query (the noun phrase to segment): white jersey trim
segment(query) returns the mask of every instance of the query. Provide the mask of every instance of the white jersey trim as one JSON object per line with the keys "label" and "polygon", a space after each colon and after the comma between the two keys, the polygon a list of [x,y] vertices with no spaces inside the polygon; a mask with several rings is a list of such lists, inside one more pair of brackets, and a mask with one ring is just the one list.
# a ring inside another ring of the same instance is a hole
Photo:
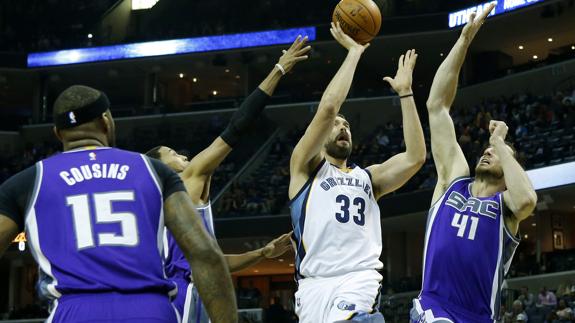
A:
{"label": "white jersey trim", "polygon": [[60,292],[54,287],[59,283],[52,272],[51,263],[43,253],[41,249],[41,244],[39,240],[39,234],[37,221],[35,207],[43,179],[43,162],[41,161],[36,164],[37,173],[36,171],[36,182],[31,201],[28,208],[25,221],[27,234],[31,247],[31,251],[35,257],[42,271],[52,279],[51,283],[46,286],[47,291],[53,296],[57,298],[62,296]]}
{"label": "white jersey trim", "polygon": [[492,285],[491,302],[490,306],[491,310],[491,318],[493,319],[498,316],[498,310],[495,309],[495,302],[496,304],[498,294],[500,290],[499,282],[500,268],[502,259],[503,245],[504,244],[503,237],[504,220],[501,213],[500,215],[499,234],[499,245],[497,265],[494,272]]}

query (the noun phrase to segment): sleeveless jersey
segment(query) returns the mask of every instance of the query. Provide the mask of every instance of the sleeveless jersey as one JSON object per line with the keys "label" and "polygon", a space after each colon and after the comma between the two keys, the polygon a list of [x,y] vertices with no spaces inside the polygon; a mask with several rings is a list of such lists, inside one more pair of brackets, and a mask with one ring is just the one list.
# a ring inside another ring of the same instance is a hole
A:
{"label": "sleeveless jersey", "polygon": [[430,297],[443,303],[447,307],[460,308],[479,316],[496,319],[500,308],[500,294],[504,277],[508,270],[519,240],[510,233],[505,226],[503,196],[501,192],[489,197],[473,197],[471,193],[472,178],[461,178],[454,181],[443,195],[431,208],[428,215],[424,252],[424,268],[422,289],[420,297]]}
{"label": "sleeveless jersey", "polygon": [[[165,268],[167,277],[171,279],[174,278],[192,279],[190,266],[182,251],[177,244],[172,234],[165,228],[164,242],[166,251]],[[207,205],[196,207],[198,214],[202,220],[204,226],[210,235],[215,238],[213,218],[211,204],[209,201]]]}
{"label": "sleeveless jersey", "polygon": [[42,279],[39,283],[39,291],[42,297],[56,298],[67,294],[105,292],[156,292],[170,294],[175,293],[175,285],[166,279],[163,269],[163,253],[162,234],[164,226],[162,186],[148,159],[144,155],[110,148],[66,152],[36,163],[36,180],[32,198],[26,214],[25,224],[32,252],[40,266]]}
{"label": "sleeveless jersey", "polygon": [[382,269],[383,265],[379,259],[382,249],[380,213],[378,205],[373,195],[371,177],[368,171],[356,166],[346,172],[323,160],[304,186],[290,203],[290,210],[296,248],[296,278],[315,277],[330,277],[357,271]]}

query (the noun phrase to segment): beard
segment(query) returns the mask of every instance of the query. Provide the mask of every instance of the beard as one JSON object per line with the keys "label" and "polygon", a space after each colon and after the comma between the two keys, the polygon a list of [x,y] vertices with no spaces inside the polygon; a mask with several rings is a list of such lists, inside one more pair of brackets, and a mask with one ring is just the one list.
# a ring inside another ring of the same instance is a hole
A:
{"label": "beard", "polygon": [[485,168],[477,166],[475,170],[475,177],[479,179],[488,180],[499,180],[503,179],[504,175],[502,169],[499,169]]}
{"label": "beard", "polygon": [[352,148],[351,142],[347,147],[342,147],[337,145],[337,140],[334,140],[325,145],[326,151],[326,153],[330,156],[339,160],[347,160],[351,154]]}

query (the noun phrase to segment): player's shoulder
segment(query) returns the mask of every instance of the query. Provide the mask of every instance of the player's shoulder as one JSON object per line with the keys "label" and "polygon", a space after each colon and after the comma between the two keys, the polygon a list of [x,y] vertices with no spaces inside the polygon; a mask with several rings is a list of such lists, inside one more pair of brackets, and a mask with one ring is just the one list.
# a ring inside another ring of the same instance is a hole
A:
{"label": "player's shoulder", "polygon": [[37,167],[38,163],[33,164],[35,165],[30,166],[23,170],[15,174],[5,181],[1,186],[29,186],[34,184],[37,172]]}

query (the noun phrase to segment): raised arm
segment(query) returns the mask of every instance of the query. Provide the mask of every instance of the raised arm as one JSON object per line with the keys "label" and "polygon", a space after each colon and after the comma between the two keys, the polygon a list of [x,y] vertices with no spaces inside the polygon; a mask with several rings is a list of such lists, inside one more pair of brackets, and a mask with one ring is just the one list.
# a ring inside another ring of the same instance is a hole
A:
{"label": "raised arm", "polygon": [[265,107],[268,100],[272,95],[283,75],[291,71],[297,63],[308,58],[307,54],[312,47],[306,46],[307,38],[299,36],[294,42],[289,49],[285,50],[272,70],[262,82],[242,103],[239,109],[235,112],[223,133],[212,142],[209,146],[194,157],[184,171],[182,178],[191,197],[193,202],[197,204],[204,204],[208,202],[211,177],[215,170],[223,161],[261,113]]}
{"label": "raised arm", "polygon": [[330,31],[333,36],[342,46],[348,50],[347,56],[336,74],[333,78],[324,92],[315,115],[303,136],[295,147],[290,160],[290,176],[289,197],[293,198],[308,179],[310,172],[314,170],[322,159],[321,150],[333,126],[336,117],[349,91],[358,62],[363,52],[369,45],[360,45],[342,31],[340,26],[332,23]]}
{"label": "raised arm", "polygon": [[374,193],[376,199],[403,186],[421,167],[425,161],[426,153],[425,142],[422,127],[418,115],[412,91],[412,74],[416,63],[417,55],[414,50],[408,50],[405,55],[401,55],[398,64],[398,68],[395,78],[385,77],[384,80],[388,82],[400,97],[403,121],[403,131],[406,148],[405,152],[398,154],[381,164],[373,165],[368,168],[372,176],[372,181]]}
{"label": "raised arm", "polygon": [[505,142],[505,139],[508,129],[507,125],[502,121],[490,120],[489,130],[491,134],[490,139],[490,143],[500,160],[503,171],[506,189],[503,194],[504,203],[514,215],[506,218],[506,223],[511,230],[513,234],[517,234],[519,223],[528,217],[533,211],[536,206],[537,200],[537,195],[529,178],[525,171],[517,161],[512,151]]}
{"label": "raised arm", "polygon": [[194,281],[198,288],[199,293],[206,307],[212,323],[223,322],[236,323],[238,318],[235,295],[229,270],[222,253],[215,240],[210,237],[197,214],[189,196],[183,190],[170,195],[166,200],[164,206],[166,228],[170,230],[190,264]]}
{"label": "raised arm", "polygon": [[230,272],[234,273],[250,267],[258,263],[264,259],[270,259],[279,257],[292,248],[290,238],[292,232],[283,235],[273,240],[262,248],[240,254],[226,254],[225,258],[229,267]]}
{"label": "raised arm", "polygon": [[486,10],[476,17],[472,14],[469,21],[465,27],[456,43],[446,58],[440,66],[434,78],[427,103],[430,126],[432,152],[438,175],[438,180],[432,200],[432,204],[441,197],[451,182],[458,177],[469,175],[469,167],[462,151],[457,141],[454,124],[449,114],[450,109],[456,94],[459,74],[470,44],[489,13],[495,5],[491,4]]}

